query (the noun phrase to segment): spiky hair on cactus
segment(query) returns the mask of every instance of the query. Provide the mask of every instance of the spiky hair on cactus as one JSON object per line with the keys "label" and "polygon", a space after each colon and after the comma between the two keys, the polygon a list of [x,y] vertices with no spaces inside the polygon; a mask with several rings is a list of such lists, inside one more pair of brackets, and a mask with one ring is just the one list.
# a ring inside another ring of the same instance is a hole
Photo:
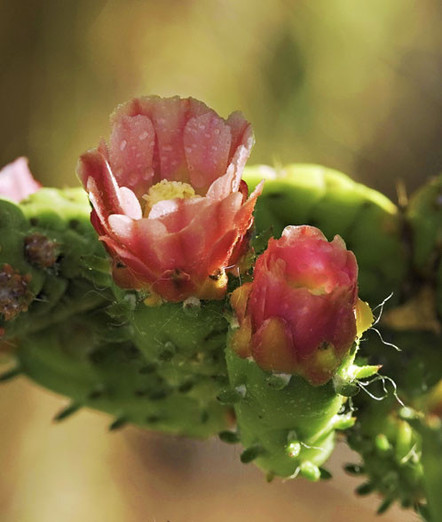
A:
{"label": "spiky hair on cactus", "polygon": [[338,414],[345,401],[346,390],[353,386],[358,374],[376,372],[377,367],[361,369],[353,364],[358,337],[371,325],[372,315],[368,305],[359,300],[357,294],[357,265],[354,255],[346,249],[342,240],[337,237],[330,244],[317,228],[305,227],[286,227],[280,240],[271,240],[267,249],[257,260],[253,276],[253,281],[237,288],[230,297],[234,313],[227,355],[227,367],[232,389],[236,394],[234,402],[240,440],[246,448],[242,456],[243,461],[256,460],[257,464],[271,474],[286,477],[300,474],[315,481],[321,477],[320,467],[328,457],[333,447],[335,430],[347,427],[352,423],[351,414]]}

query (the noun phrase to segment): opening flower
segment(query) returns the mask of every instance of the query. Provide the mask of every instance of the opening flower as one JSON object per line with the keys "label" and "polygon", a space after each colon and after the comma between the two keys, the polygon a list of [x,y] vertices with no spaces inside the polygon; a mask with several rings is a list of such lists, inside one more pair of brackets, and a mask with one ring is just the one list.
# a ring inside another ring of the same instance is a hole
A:
{"label": "opening flower", "polygon": [[7,165],[0,170],[0,197],[5,197],[15,202],[19,202],[27,197],[41,188],[41,186],[33,177],[29,169],[27,159],[23,157],[19,157],[13,162]]}
{"label": "opening flower", "polygon": [[357,338],[370,324],[371,314],[367,305],[358,300],[357,289],[358,266],[354,254],[346,249],[344,242],[338,235],[329,243],[320,230],[309,226],[288,226],[279,240],[271,239],[267,249],[257,260],[254,273],[254,280],[236,289],[232,295],[231,302],[238,319],[239,327],[232,335],[232,348],[242,357],[252,357],[263,370],[284,373],[294,373],[302,375],[313,384],[323,384],[329,380]]}
{"label": "opening flower", "polygon": [[193,99],[146,97],[133,100],[119,107],[111,117],[112,130],[109,143],[101,142],[97,149],[88,152],[80,158],[78,173],[88,193],[93,207],[91,221],[114,260],[114,276],[118,284],[125,287],[149,290],[154,298],[158,296],[168,301],[181,301],[191,296],[206,299],[216,299],[224,296],[227,281],[225,270],[237,262],[245,247],[247,233],[253,222],[252,212],[261,186],[247,200],[247,185],[240,178],[253,143],[253,137],[250,125],[239,113],[234,113],[225,121],[203,103]]}

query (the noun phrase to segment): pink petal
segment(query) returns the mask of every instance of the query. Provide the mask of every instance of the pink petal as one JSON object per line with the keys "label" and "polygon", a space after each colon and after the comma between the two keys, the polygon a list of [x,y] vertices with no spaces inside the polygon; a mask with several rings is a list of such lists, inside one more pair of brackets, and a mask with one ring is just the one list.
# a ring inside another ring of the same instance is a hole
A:
{"label": "pink petal", "polygon": [[168,99],[158,99],[152,109],[152,121],[154,125],[157,139],[161,179],[165,179],[173,181],[188,181],[188,177],[185,166],[185,159],[183,141],[182,139],[184,128],[188,118],[188,101],[177,97]]}
{"label": "pink petal", "polygon": [[21,157],[3,167],[0,171],[0,197],[6,197],[16,202],[19,202],[27,197],[41,188],[41,186],[33,177],[28,166],[28,159]]}
{"label": "pink petal", "polygon": [[205,194],[208,188],[213,182],[217,178],[225,173],[228,165],[230,149],[232,139],[230,127],[219,117],[214,113],[206,113],[205,115],[190,119],[184,129],[183,140],[186,159],[191,184],[199,194]]}
{"label": "pink petal", "polygon": [[84,154],[80,157],[77,169],[77,173],[84,186],[89,193],[91,201],[95,209],[100,216],[100,220],[104,216],[115,213],[122,213],[123,211],[119,194],[119,188],[108,163],[102,154],[95,149]]}
{"label": "pink petal", "polygon": [[115,116],[109,145],[109,155],[113,173],[120,186],[125,186],[129,188],[140,198],[149,188],[154,182],[153,157],[155,142],[155,132],[150,118],[144,115],[129,116],[122,114]]}
{"label": "pink petal", "polygon": [[181,199],[176,198],[169,200],[163,200],[158,202],[153,205],[149,213],[149,219],[154,219],[163,218],[169,215],[173,214],[173,218],[177,218],[176,213],[179,207]]}
{"label": "pink petal", "polygon": [[121,187],[119,190],[119,194],[123,211],[127,216],[133,219],[138,219],[142,218],[142,210],[139,202],[133,191],[125,187]]}
{"label": "pink petal", "polygon": [[108,236],[99,237],[104,243],[113,256],[115,260],[119,261],[125,264],[127,268],[135,277],[139,282],[136,288],[141,288],[146,285],[146,281],[154,281],[157,277],[155,273],[153,273],[139,257],[133,254],[124,246]]}
{"label": "pink petal", "polygon": [[243,146],[249,150],[252,148],[254,141],[252,128],[250,124],[244,117],[242,113],[238,111],[231,113],[227,120],[227,123],[231,129],[232,137],[230,156],[233,157],[237,148]]}

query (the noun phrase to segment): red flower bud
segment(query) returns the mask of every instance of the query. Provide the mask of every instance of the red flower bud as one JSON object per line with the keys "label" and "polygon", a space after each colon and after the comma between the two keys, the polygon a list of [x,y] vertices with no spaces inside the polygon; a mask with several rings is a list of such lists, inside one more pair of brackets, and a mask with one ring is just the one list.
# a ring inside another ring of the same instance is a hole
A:
{"label": "red flower bud", "polygon": [[309,226],[288,226],[279,240],[271,239],[267,249],[256,261],[253,283],[247,283],[234,291],[231,302],[238,318],[239,328],[232,335],[232,348],[242,357],[252,357],[261,368],[268,371],[283,373],[294,373],[302,375],[313,384],[322,384],[328,381],[352,346],[360,330],[356,315],[359,308],[357,292],[357,264],[354,254],[346,249],[344,242],[338,235],[329,243],[320,230]]}
{"label": "red flower bud", "polygon": [[12,201],[19,202],[27,197],[41,188],[41,186],[33,177],[29,169],[27,159],[23,157],[20,157],[13,162],[7,165],[0,170],[0,197],[5,197],[11,199]]}
{"label": "red flower bud", "polygon": [[206,299],[222,298],[226,289],[226,269],[238,261],[246,234],[252,223],[252,211],[262,187],[258,187],[247,201],[247,185],[240,179],[253,142],[251,127],[240,114],[234,113],[225,121],[204,104],[193,99],[146,97],[133,100],[119,107],[111,117],[112,131],[109,144],[102,142],[97,149],[84,154],[80,159],[78,173],[89,195],[93,208],[91,220],[114,260],[114,277],[120,286],[149,290],[153,295],[152,303],[157,295],[168,301],[181,301],[191,296]]}

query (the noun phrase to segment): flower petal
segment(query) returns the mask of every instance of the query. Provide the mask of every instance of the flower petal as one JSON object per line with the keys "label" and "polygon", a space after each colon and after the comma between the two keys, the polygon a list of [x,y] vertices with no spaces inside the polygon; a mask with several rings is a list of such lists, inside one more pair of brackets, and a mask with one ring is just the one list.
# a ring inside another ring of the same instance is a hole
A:
{"label": "flower petal", "polygon": [[207,190],[214,180],[226,173],[228,165],[232,138],[230,127],[219,117],[214,113],[205,113],[207,114],[190,119],[184,128],[183,139],[184,147],[187,165],[190,176],[190,183],[199,194],[205,194]]}
{"label": "flower petal", "polygon": [[153,157],[155,142],[155,133],[153,125],[149,117],[141,114],[130,116],[121,113],[115,115],[109,146],[109,154],[111,167],[118,184],[129,188],[140,198],[154,182]]}
{"label": "flower petal", "polygon": [[0,197],[6,197],[16,202],[19,202],[27,197],[41,188],[41,185],[33,177],[28,166],[28,159],[21,157],[3,167],[0,171]]}
{"label": "flower petal", "polygon": [[93,205],[95,209],[101,218],[113,214],[123,213],[119,192],[119,188],[108,163],[103,155],[95,149],[84,154],[80,157],[77,169],[78,175],[84,186],[89,193],[91,201],[94,200]]}
{"label": "flower petal", "polygon": [[[113,126],[109,147],[103,141],[96,150],[85,154],[80,160],[79,173],[93,206],[91,221],[114,259],[114,276],[125,286],[131,282],[138,288],[143,286],[169,300],[181,300],[191,296],[214,299],[222,298],[226,291],[227,277],[224,270],[244,252],[247,245],[246,235],[252,223],[252,213],[260,188],[246,201],[247,191],[246,184],[241,181],[241,173],[253,142],[250,126],[239,113],[232,114],[226,122],[203,103],[193,99],[146,97],[133,100],[117,108],[110,120]],[[151,186],[164,180],[190,183],[197,196],[190,198],[177,197],[152,204],[147,216],[143,218],[143,209],[147,213],[142,197],[148,192]]]}

